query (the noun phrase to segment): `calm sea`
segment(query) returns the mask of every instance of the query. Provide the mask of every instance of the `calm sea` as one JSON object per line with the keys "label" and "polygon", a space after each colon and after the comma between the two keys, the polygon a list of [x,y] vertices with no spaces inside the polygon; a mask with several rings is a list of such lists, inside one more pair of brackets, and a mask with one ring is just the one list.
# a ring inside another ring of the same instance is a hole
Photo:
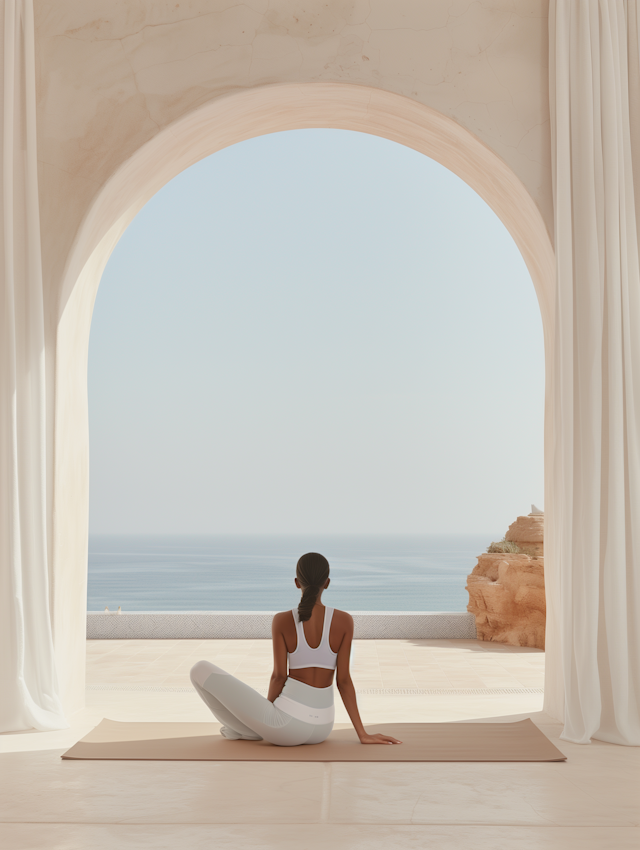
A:
{"label": "calm sea", "polygon": [[476,558],[498,535],[476,535],[368,536],[233,536],[91,535],[89,549],[88,610],[121,609],[125,611],[252,610],[273,611],[294,608],[300,597],[294,585],[295,565],[299,556],[308,551],[319,551],[328,558],[331,568],[331,584],[323,599],[331,606],[351,611],[465,611],[468,599],[464,580],[476,564]]}

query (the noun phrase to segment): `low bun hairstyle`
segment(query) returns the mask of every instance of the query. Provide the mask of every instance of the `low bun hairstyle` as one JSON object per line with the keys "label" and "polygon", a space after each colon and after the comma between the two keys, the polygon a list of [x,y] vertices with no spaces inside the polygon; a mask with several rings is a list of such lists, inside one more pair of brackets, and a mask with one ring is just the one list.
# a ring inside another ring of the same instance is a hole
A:
{"label": "low bun hairstyle", "polygon": [[298,607],[298,613],[301,623],[309,620],[317,600],[329,577],[330,570],[328,561],[325,557],[317,553],[307,553],[298,560],[296,570],[296,576],[302,589],[302,597]]}

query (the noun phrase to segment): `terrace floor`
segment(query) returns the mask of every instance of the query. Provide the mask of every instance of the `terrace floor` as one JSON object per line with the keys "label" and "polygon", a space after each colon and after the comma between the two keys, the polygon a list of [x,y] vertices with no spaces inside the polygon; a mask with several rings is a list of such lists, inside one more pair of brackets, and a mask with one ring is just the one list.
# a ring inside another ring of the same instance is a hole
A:
{"label": "terrace floor", "polygon": [[[270,670],[270,642],[257,640],[201,641],[88,641],[87,707],[72,718],[71,729],[56,733],[0,734],[0,846],[9,850],[112,850],[194,848],[281,850],[365,850],[419,848],[493,850],[566,850],[626,850],[640,846],[640,750],[594,742],[586,747],[559,741],[560,726],[542,712],[544,652],[467,640],[357,641],[354,649],[353,673],[364,723],[509,719],[529,716],[568,757],[567,763],[245,763],[61,761],[60,754],[105,717],[118,720],[211,720],[208,710],[189,686],[188,671],[196,659],[207,658],[265,693]],[[338,698],[337,722],[349,721]]]}

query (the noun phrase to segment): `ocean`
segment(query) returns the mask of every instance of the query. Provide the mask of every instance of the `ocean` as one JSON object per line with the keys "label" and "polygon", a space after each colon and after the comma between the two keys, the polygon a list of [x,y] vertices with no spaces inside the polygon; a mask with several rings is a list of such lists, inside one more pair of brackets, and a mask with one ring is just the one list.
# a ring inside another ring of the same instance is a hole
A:
{"label": "ocean", "polygon": [[295,567],[298,557],[308,551],[319,551],[328,558],[331,568],[331,585],[322,597],[327,605],[349,611],[403,611],[464,612],[469,598],[464,586],[479,554],[500,535],[483,534],[435,535],[210,535],[95,535],[89,536],[88,611],[122,608],[123,611],[279,611],[296,607],[300,595],[294,584]]}

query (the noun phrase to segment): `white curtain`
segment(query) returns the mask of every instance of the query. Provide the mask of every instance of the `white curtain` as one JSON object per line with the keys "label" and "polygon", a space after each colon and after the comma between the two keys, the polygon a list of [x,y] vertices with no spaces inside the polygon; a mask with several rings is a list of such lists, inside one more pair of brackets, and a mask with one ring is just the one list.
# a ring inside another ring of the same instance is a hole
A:
{"label": "white curtain", "polygon": [[640,745],[640,283],[639,256],[640,186],[638,44],[637,0],[552,0],[550,8],[550,81],[557,274],[557,291],[554,345],[553,509],[549,518],[550,590],[557,603],[551,630],[555,645],[550,647],[547,708],[564,719],[563,739],[585,743],[594,738],[619,744]]}
{"label": "white curtain", "polygon": [[46,527],[46,445],[45,342],[37,176],[35,109],[35,68],[32,0],[4,0],[3,30],[2,143],[2,198],[0,308],[0,732],[28,729],[49,730],[67,727],[58,694],[50,617]]}

